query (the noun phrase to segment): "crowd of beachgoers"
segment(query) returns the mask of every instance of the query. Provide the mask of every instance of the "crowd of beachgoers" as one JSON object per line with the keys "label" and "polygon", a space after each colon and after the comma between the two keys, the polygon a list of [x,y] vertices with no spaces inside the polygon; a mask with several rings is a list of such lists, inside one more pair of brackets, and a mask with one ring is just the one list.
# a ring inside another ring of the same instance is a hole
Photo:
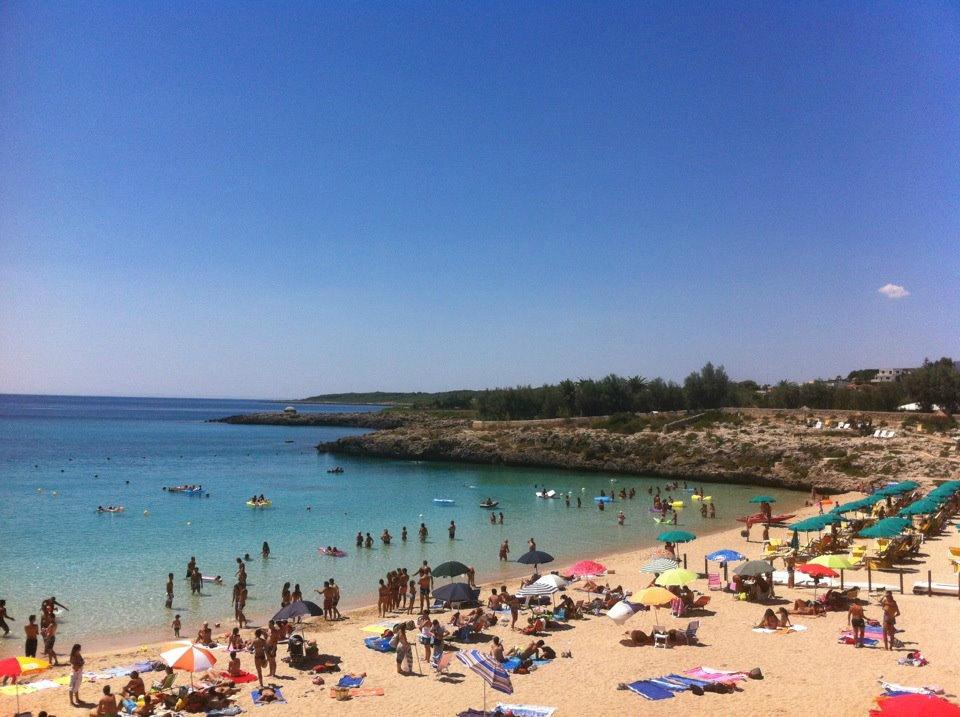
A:
{"label": "crowd of beachgoers", "polygon": [[[483,585],[471,565],[454,561],[392,569],[377,582],[377,606],[340,613],[341,588],[332,576],[305,593],[298,582],[281,586],[272,614],[247,618],[249,553],[237,558],[232,595],[233,620],[184,627],[179,613],[171,617],[171,643],[85,656],[80,644],[61,655],[57,647],[58,617],[69,613],[69,599],[45,598],[23,623],[24,656],[0,661],[0,701],[39,713],[75,706],[99,717],[128,713],[142,716],[182,712],[232,715],[272,701],[299,715],[325,701],[338,715],[414,709],[425,714],[481,714],[469,708],[485,698],[488,712],[499,702],[502,714],[574,714],[599,704],[604,712],[631,708],[630,700],[644,699],[647,710],[675,711],[673,700],[708,699],[683,704],[685,714],[716,713],[716,699],[738,699],[744,704],[720,710],[748,709],[760,698],[782,699],[780,714],[804,714],[817,698],[797,688],[845,676],[836,714],[886,714],[907,697],[939,706],[960,689],[953,665],[955,647],[939,628],[958,619],[957,566],[960,559],[954,524],[960,504],[960,480],[926,484],[900,480],[867,493],[828,497],[812,494],[802,515],[774,514],[772,496],[756,495],[737,529],[699,536],[672,526],[680,492],[690,504],[711,505],[703,491],[675,483],[648,492],[652,518],[664,523],[660,547],[583,561],[553,570],[553,558],[531,537],[518,562],[532,566],[529,577]],[[208,580],[192,557],[182,575],[195,592]],[[21,609],[0,601],[0,627],[7,637]],[[637,497],[636,490],[596,497],[597,511]],[[793,651],[802,647],[816,654],[798,676]],[[172,610],[177,579],[168,573],[166,609]],[[258,559],[271,560],[270,545],[263,543]],[[323,567],[349,568],[349,558]],[[904,573],[915,583],[902,588]]]}

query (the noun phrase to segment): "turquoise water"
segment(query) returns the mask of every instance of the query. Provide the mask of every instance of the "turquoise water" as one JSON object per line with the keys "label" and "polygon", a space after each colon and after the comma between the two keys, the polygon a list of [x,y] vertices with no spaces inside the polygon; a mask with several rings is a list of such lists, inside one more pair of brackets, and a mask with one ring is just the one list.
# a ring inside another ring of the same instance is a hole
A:
{"label": "turquoise water", "polygon": [[[174,610],[182,615],[185,631],[192,633],[201,620],[231,617],[230,593],[236,558],[250,552],[248,617],[265,617],[277,609],[282,582],[300,583],[305,594],[335,576],[348,604],[367,604],[374,595],[377,579],[392,568],[453,559],[475,565],[480,582],[518,574],[522,566],[497,561],[499,542],[508,538],[516,558],[530,537],[558,559],[551,567],[562,567],[570,560],[653,543],[661,528],[650,517],[647,486],[662,485],[664,480],[557,471],[380,460],[317,455],[316,443],[360,432],[356,429],[243,426],[204,423],[205,419],[242,412],[280,409],[283,405],[252,401],[0,396],[0,596],[17,619],[11,634],[20,637],[26,615],[38,612],[40,600],[52,594],[72,609],[63,616],[59,642],[110,640],[135,643],[164,634],[174,613],[164,609],[164,583],[168,571],[176,575]],[[717,503],[719,520],[704,521],[695,509],[682,512],[680,525],[693,531],[728,527],[735,516],[752,512],[746,501],[756,488],[704,484]],[[225,586],[206,585],[201,597],[191,597],[183,574],[192,554],[205,575],[224,575]],[[618,488],[636,486],[639,496],[599,513],[591,498],[613,481]],[[566,508],[562,500],[543,500],[535,497],[535,485],[582,494],[584,508]],[[491,527],[488,513],[477,505],[486,495],[500,501],[506,524]],[[162,486],[200,482],[210,498],[165,493]],[[804,495],[764,488],[786,509],[802,505]],[[251,495],[262,493],[273,499],[273,508],[255,511],[244,504]],[[354,549],[356,531],[370,532],[377,540],[374,549]],[[348,550],[346,559],[320,557],[316,548],[333,544]],[[432,535],[425,545],[415,539],[418,523],[425,521]],[[123,504],[123,514],[96,514],[100,504]],[[0,641],[0,655],[18,651],[21,640]],[[300,410],[373,410],[368,407],[311,406]],[[269,541],[273,553],[267,562],[259,558],[262,541]],[[378,538],[386,526],[396,542],[382,547]],[[616,526],[616,513],[622,506],[628,516],[625,528]],[[449,541],[446,528],[452,519],[458,526],[456,540]],[[453,499],[454,507],[436,507],[433,498]],[[399,542],[402,526],[408,526],[411,542]],[[344,474],[327,474],[332,465],[344,466]]]}

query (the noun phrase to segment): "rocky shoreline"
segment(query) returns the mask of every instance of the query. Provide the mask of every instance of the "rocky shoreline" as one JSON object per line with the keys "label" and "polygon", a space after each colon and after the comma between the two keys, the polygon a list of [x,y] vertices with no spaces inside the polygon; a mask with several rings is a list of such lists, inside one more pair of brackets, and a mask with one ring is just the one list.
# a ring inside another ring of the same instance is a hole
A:
{"label": "rocky shoreline", "polygon": [[394,414],[378,412],[330,413],[309,412],[311,413],[302,413],[265,412],[261,413],[242,414],[208,420],[209,423],[222,423],[238,425],[263,425],[305,427],[328,426],[367,428],[381,430],[395,429],[410,423],[410,418],[405,414]]}
{"label": "rocky shoreline", "polygon": [[627,435],[596,427],[524,425],[477,430],[469,421],[411,417],[400,426],[318,445],[316,450],[332,454],[594,471],[754,484],[833,493],[855,490],[893,480],[910,478],[924,483],[960,476],[960,455],[952,438],[898,427],[896,437],[881,439],[851,431],[813,429],[797,416],[740,416],[711,425],[685,428],[667,433],[648,429]]}

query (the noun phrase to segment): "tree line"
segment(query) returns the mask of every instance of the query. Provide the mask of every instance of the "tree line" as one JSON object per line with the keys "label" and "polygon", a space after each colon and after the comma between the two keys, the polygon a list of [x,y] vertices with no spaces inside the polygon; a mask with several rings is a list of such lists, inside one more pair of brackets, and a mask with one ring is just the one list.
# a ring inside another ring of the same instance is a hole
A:
{"label": "tree line", "polygon": [[951,413],[960,409],[960,376],[952,359],[943,358],[934,362],[928,361],[901,381],[873,384],[853,375],[854,384],[841,381],[816,381],[802,384],[786,381],[770,386],[762,386],[753,381],[732,381],[723,367],[708,362],[703,368],[688,375],[681,384],[659,378],[647,379],[641,376],[626,377],[610,374],[600,379],[568,379],[552,385],[507,387],[474,392],[470,391],[450,392],[438,398],[432,407],[447,409],[474,409],[481,418],[492,420],[511,420],[609,415],[631,412],[702,410],[726,407],[799,408],[863,411],[894,411],[903,403],[916,402],[927,412],[935,405]]}

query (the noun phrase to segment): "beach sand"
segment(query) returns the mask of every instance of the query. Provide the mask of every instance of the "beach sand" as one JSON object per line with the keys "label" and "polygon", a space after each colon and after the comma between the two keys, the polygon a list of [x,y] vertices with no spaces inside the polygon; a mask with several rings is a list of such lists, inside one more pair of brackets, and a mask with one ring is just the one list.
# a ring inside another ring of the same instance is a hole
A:
{"label": "beach sand", "polygon": [[[794,622],[808,627],[804,633],[760,634],[750,630],[763,614],[765,606],[736,600],[730,594],[708,591],[705,578],[690,586],[711,596],[710,614],[699,616],[701,646],[680,646],[665,650],[621,645],[625,629],[649,630],[655,621],[653,613],[639,613],[620,628],[604,616],[569,622],[570,628],[552,633],[545,641],[559,653],[571,650],[573,658],[559,658],[529,674],[512,676],[515,693],[510,697],[486,690],[488,709],[499,701],[557,707],[557,715],[611,714],[694,715],[740,714],[791,715],[866,715],[881,690],[877,678],[912,686],[939,685],[950,695],[960,694],[960,599],[909,595],[914,580],[925,580],[929,568],[937,581],[957,583],[947,559],[947,546],[960,544],[954,524],[941,536],[928,540],[904,581],[907,595],[894,594],[903,613],[898,623],[903,650],[859,649],[837,643],[837,633],[847,625],[846,612],[832,612],[823,617],[796,616]],[[480,708],[483,696],[481,679],[454,661],[449,678],[440,679],[426,666],[423,676],[398,676],[393,655],[365,649],[361,627],[377,620],[375,608],[349,611],[347,620],[308,627],[308,637],[317,640],[321,653],[342,657],[342,672],[367,673],[364,686],[383,688],[385,695],[338,702],[328,696],[328,687],[336,682],[338,674],[326,675],[327,686],[314,686],[309,675],[281,663],[278,672],[287,704],[253,707],[247,684],[236,701],[243,709],[301,717],[321,711],[335,715],[453,715],[469,706]],[[688,691],[655,703],[617,688],[617,684],[677,672],[699,666],[733,670],[761,669],[765,679],[740,682],[741,692],[697,697]],[[692,570],[703,571],[703,555],[720,548],[734,548],[753,558],[761,556],[760,542],[747,543],[736,528],[704,537],[684,546]],[[638,571],[651,549],[606,556],[583,555],[602,562],[615,572],[604,580],[635,591],[645,586],[651,577]],[[21,710],[61,715],[80,712],[70,707],[65,687],[20,696]],[[158,645],[87,655],[87,671],[158,657]],[[931,663],[920,668],[897,665],[898,658],[918,648]],[[525,640],[502,623],[492,630],[508,648]],[[103,683],[84,682],[80,696],[89,703],[97,700]],[[812,597],[813,589],[777,587],[778,598]],[[684,628],[690,618],[676,619],[660,609],[659,622],[667,627]],[[874,572],[874,581],[898,585],[897,574]],[[15,712],[14,698],[0,696],[1,715]],[[48,679],[67,674],[69,668],[59,666],[35,679]],[[876,597],[866,608],[867,618],[880,618]],[[847,581],[866,581],[864,571],[847,571]],[[773,528],[770,537],[790,538],[787,530]],[[243,668],[253,672],[252,656],[242,655]],[[194,636],[197,625],[184,625],[183,635]],[[227,654],[218,651],[219,667],[226,668]],[[109,682],[117,692],[126,679]],[[188,683],[188,675],[180,674],[178,684]],[[487,642],[471,645],[486,651]],[[516,591],[518,583],[512,580],[507,587]],[[148,683],[160,673],[147,673]],[[797,517],[815,513],[811,507]],[[572,592],[576,600],[585,594]]]}

